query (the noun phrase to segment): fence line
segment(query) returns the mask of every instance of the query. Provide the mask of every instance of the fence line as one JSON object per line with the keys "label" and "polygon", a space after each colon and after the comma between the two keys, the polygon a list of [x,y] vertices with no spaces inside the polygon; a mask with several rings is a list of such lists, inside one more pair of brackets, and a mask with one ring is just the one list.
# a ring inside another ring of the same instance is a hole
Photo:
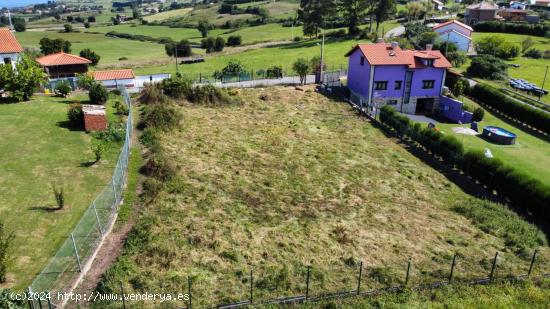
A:
{"label": "fence line", "polygon": [[[125,140],[111,179],[104,187],[100,193],[91,203],[71,233],[48,264],[34,280],[27,292],[41,292],[48,291],[52,293],[70,293],[79,283],[90,267],[101,244],[112,228],[116,219],[119,205],[122,201],[122,194],[127,182],[127,172],[132,136],[132,111],[131,100],[125,88],[119,87],[129,110],[126,125]],[[63,307],[67,300],[56,303],[52,300],[43,300],[36,299],[28,301],[31,308],[42,308],[45,302],[47,307]]]}

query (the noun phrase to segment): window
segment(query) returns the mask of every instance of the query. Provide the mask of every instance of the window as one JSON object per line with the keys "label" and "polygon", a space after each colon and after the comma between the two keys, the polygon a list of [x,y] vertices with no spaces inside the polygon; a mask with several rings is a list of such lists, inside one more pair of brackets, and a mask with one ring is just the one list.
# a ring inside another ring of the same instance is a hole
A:
{"label": "window", "polygon": [[364,64],[365,58],[362,56],[361,55],[360,61],[360,65],[363,66]]}
{"label": "window", "polygon": [[388,82],[386,81],[376,81],[374,84],[375,90],[387,90],[387,86]]}
{"label": "window", "polygon": [[397,90],[400,90],[402,86],[402,81],[395,81],[395,88],[393,89]]}
{"label": "window", "polygon": [[388,100],[387,103],[387,105],[397,105],[398,101],[394,99],[390,100]]}
{"label": "window", "polygon": [[427,59],[426,62],[426,66],[428,66],[432,67],[434,62],[434,60],[432,59]]}
{"label": "window", "polygon": [[6,64],[10,64],[11,62],[11,58],[8,57],[3,59],[5,65]]}
{"label": "window", "polygon": [[433,89],[435,84],[435,81],[433,80],[423,80],[423,84],[422,88],[425,89]]}

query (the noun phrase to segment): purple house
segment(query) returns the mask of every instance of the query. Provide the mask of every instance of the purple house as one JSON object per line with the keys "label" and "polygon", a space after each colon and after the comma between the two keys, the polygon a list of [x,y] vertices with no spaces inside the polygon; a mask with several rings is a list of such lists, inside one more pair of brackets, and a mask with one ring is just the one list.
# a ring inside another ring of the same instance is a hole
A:
{"label": "purple house", "polygon": [[391,105],[398,111],[409,114],[431,114],[435,112],[444,110],[444,106],[439,106],[447,69],[453,66],[438,50],[432,50],[429,45],[425,51],[403,50],[395,43],[383,43],[359,44],[349,51],[345,57],[349,57],[348,76],[348,86],[352,95],[361,107],[378,108],[384,105]]}

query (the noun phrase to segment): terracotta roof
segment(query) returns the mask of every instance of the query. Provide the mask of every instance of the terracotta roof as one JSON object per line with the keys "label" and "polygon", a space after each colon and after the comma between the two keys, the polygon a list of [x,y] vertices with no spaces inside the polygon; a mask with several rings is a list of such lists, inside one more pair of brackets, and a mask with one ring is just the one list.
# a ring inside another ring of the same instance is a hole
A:
{"label": "terracotta roof", "polygon": [[444,23],[439,24],[433,27],[434,30],[445,26],[453,24],[457,24],[459,26],[469,30],[469,31],[473,31],[473,28],[457,20],[451,20]]}
{"label": "terracotta roof", "polygon": [[480,2],[482,3],[473,4],[467,7],[467,9],[482,10],[497,10],[499,6],[492,2]]}
{"label": "terracotta roof", "polygon": [[0,28],[0,53],[19,53],[23,51],[23,49],[9,28],[3,27],[4,28]]}
{"label": "terracotta roof", "polygon": [[62,65],[83,64],[89,64],[92,62],[85,58],[70,54],[65,53],[63,52],[52,54],[37,58],[36,60],[40,65],[45,66],[57,66]]}
{"label": "terracotta roof", "polygon": [[136,77],[135,76],[132,69],[121,69],[119,70],[97,71],[89,72],[88,74],[94,77],[94,79],[99,81],[112,80],[129,79],[133,79]]}
{"label": "terracotta roof", "polygon": [[392,49],[391,44],[385,43],[377,43],[375,44],[359,44],[357,45],[345,55],[346,57],[350,55],[358,49],[359,49],[367,60],[372,65],[406,65],[410,68],[421,68],[425,67],[420,60],[420,58],[425,59],[434,59],[433,67],[438,68],[448,68],[452,67],[451,63],[437,50],[422,51],[408,50],[403,50],[399,47]]}

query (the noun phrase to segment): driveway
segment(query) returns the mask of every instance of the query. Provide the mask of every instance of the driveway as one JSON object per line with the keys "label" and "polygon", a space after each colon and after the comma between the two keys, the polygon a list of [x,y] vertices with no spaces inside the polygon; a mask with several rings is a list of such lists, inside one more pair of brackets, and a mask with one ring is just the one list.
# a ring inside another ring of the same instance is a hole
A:
{"label": "driveway", "polygon": [[388,38],[401,36],[401,35],[405,33],[405,27],[403,26],[399,26],[397,27],[392,29],[385,33],[384,38]]}

